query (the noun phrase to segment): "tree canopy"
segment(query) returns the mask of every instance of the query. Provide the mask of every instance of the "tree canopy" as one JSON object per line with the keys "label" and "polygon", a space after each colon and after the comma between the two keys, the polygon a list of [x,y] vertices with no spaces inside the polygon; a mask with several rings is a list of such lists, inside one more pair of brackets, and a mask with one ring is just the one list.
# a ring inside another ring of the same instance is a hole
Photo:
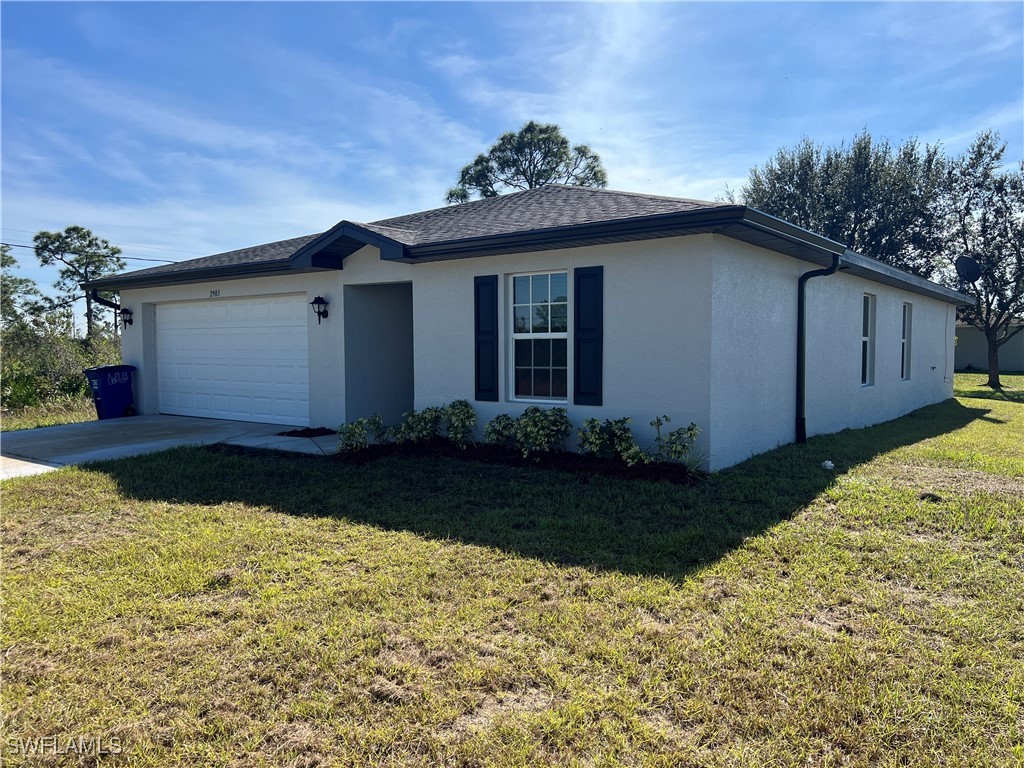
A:
{"label": "tree canopy", "polygon": [[81,226],[71,225],[62,232],[39,231],[34,237],[35,253],[41,265],[48,266],[57,263],[63,265],[59,270],[59,276],[54,285],[60,293],[62,303],[69,304],[85,296],[86,310],[87,339],[92,339],[95,335],[96,324],[100,321],[102,307],[96,306],[89,292],[82,289],[79,283],[95,279],[119,271],[125,267],[125,262],[119,258],[120,249]]}
{"label": "tree canopy", "polygon": [[598,155],[585,144],[572,146],[556,124],[545,124],[529,121],[518,131],[505,132],[487,152],[479,155],[461,170],[457,185],[448,191],[446,200],[449,204],[468,202],[475,193],[481,198],[494,197],[509,191],[532,189],[547,183],[559,183],[578,186],[607,187],[607,175]]}
{"label": "tree canopy", "polygon": [[0,245],[0,316],[5,324],[21,321],[25,314],[33,314],[38,308],[36,303],[41,297],[32,279],[17,276],[14,271],[18,265],[9,245]]}
{"label": "tree canopy", "polygon": [[863,131],[848,145],[826,148],[805,137],[794,147],[780,149],[763,167],[753,169],[740,194],[744,203],[841,243],[854,250],[928,278],[936,268],[939,244],[934,227],[934,203],[943,179],[943,157],[939,146],[921,145],[913,138],[896,147]]}
{"label": "tree canopy", "polygon": [[[950,157],[938,146],[921,145],[913,137],[896,147],[863,131],[848,145],[826,148],[805,137],[793,148],[782,148],[764,166],[752,169],[739,197],[746,204],[833,239],[861,253],[897,267],[933,279],[978,297],[978,307],[960,307],[958,317],[984,331],[989,347],[989,385],[998,387],[998,348],[1021,330],[1010,326],[1024,319],[1024,165],[1014,171],[1004,169],[1005,146],[994,131],[982,132],[962,155]],[[982,269],[978,282],[966,286],[952,267],[961,255],[973,258]]]}
{"label": "tree canopy", "polygon": [[[943,192],[937,206],[943,254],[947,263],[942,274],[944,281],[951,287],[978,295],[977,307],[961,307],[958,317],[983,331],[989,344],[989,386],[999,387],[998,349],[1011,338],[1024,330],[1024,325],[1011,326],[1024,322],[1024,161],[1015,170],[1003,170],[1003,161],[1006,145],[1001,143],[998,134],[988,131],[979,135],[965,153],[949,161],[944,180]],[[961,255],[975,259],[981,269],[981,276],[974,284],[966,284],[950,267]]]}

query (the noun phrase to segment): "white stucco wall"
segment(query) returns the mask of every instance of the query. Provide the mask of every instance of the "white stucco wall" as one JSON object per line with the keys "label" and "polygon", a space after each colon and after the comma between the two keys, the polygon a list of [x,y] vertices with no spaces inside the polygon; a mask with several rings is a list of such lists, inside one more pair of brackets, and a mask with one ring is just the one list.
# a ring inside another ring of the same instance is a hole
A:
{"label": "white stucco wall", "polygon": [[[983,332],[978,328],[971,326],[957,326],[956,331],[957,340],[955,352],[955,367],[959,370],[969,366],[984,372],[988,371],[988,344]],[[1024,372],[1024,331],[1022,331],[1001,346],[999,350],[999,367],[1002,372]]]}
{"label": "white stucco wall", "polygon": [[[952,396],[953,334],[953,305],[843,273],[816,278],[807,282],[807,347],[806,412],[808,436],[883,422]],[[814,266],[722,236],[715,241],[713,278],[711,412],[711,468],[720,469],[795,439],[795,397],[797,282],[800,274]],[[863,293],[876,295],[875,385],[861,386],[861,328]],[[911,379],[900,380],[902,309],[904,301],[912,304]]]}
{"label": "white stucco wall", "polygon": [[[135,387],[141,412],[156,412],[155,304],[176,301],[207,301],[271,295],[324,296],[330,303],[330,317],[319,326],[312,311],[308,313],[310,368],[310,425],[334,427],[349,420],[346,401],[364,411],[372,406],[372,387],[346,395],[346,286],[404,283],[412,286],[412,363],[415,409],[466,398],[475,404],[481,426],[499,413],[519,414],[528,404],[510,398],[509,321],[511,274],[568,270],[571,308],[573,268],[604,266],[604,406],[575,406],[565,403],[576,425],[589,416],[608,418],[630,417],[642,445],[652,442],[651,418],[667,413],[674,429],[695,422],[703,431],[699,447],[708,454],[711,469],[726,467],[794,439],[797,278],[812,265],[720,235],[693,236],[410,265],[381,261],[377,250],[368,246],[345,259],[345,269],[122,291],[122,303],[134,309],[136,321],[123,335],[123,360],[140,368]],[[953,306],[841,273],[808,282],[807,427],[810,435],[887,420],[952,395]],[[503,353],[500,360],[499,402],[474,402],[473,277],[498,274]],[[875,386],[860,386],[861,302],[865,290],[877,296]],[[914,304],[911,380],[900,381],[900,323],[903,300]],[[364,325],[352,359],[372,357],[371,330]],[[408,355],[407,346],[387,343],[388,354]],[[371,295],[348,291],[351,300],[371,299]]]}
{"label": "white stucco wall", "polygon": [[[925,405],[942,401],[952,396],[954,317],[954,305],[840,273],[830,278],[818,278],[807,283],[808,333],[807,426],[809,435],[834,432],[849,427],[861,427],[893,419]],[[861,386],[861,325],[863,293],[876,295],[875,381],[871,386]],[[902,307],[905,301],[912,305],[911,371],[909,380],[902,380],[900,374]]]}
{"label": "white stucco wall", "polygon": [[[702,448],[707,449],[710,401],[711,336],[708,331],[711,308],[711,235],[696,236],[410,265],[382,262],[375,248],[367,247],[346,258],[343,270],[122,291],[122,303],[136,310],[136,321],[123,336],[123,360],[140,368],[136,383],[140,412],[151,413],[157,410],[154,324],[156,303],[175,301],[208,301],[282,294],[301,294],[306,302],[321,294],[330,301],[330,315],[320,326],[309,311],[310,389],[310,425],[332,427],[349,420],[345,402],[357,405],[361,416],[370,405],[366,389],[346,397],[346,286],[412,282],[415,409],[463,398],[474,401],[473,277],[498,274],[503,346],[509,335],[510,274],[568,270],[571,307],[573,268],[600,265],[604,267],[604,387],[602,408],[565,404],[576,425],[589,416],[612,418],[630,416],[642,445],[654,440],[648,421],[665,413],[676,427],[695,422],[704,430]],[[512,401],[508,356],[500,356],[500,401],[475,403],[481,426],[499,413],[517,414],[531,403]],[[367,326],[360,325],[356,351],[356,356],[368,354]],[[347,298],[356,301],[370,298],[369,294],[348,292]],[[570,383],[573,375],[570,344]]]}
{"label": "white stucco wall", "polygon": [[[573,300],[572,271],[576,267],[604,266],[604,372],[602,407],[565,405],[577,426],[587,417],[610,418],[630,417],[642,446],[654,440],[649,420],[664,413],[672,419],[672,428],[695,422],[706,429],[709,414],[710,304],[711,235],[697,236],[430,263],[415,266],[415,307],[416,409],[461,398],[474,401],[473,277],[498,274],[504,352],[499,361],[500,393],[498,402],[473,402],[482,425],[501,412],[516,415],[530,404],[512,401],[508,357],[510,275],[519,272],[569,271],[570,308]],[[570,343],[569,377],[572,382],[572,356]],[[572,313],[570,309],[570,340],[572,336]]]}
{"label": "white stucco wall", "polygon": [[792,440],[795,415],[795,396],[797,280],[800,274],[813,266],[786,256],[725,237],[715,237],[712,288],[712,337],[710,465],[712,469],[723,468]]}

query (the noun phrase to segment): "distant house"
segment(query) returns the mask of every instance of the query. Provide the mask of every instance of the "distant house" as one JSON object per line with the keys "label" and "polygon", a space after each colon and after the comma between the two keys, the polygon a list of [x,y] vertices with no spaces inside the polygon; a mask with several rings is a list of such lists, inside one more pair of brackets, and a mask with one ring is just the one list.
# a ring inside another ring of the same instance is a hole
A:
{"label": "distant house", "polygon": [[[667,413],[675,426],[696,422],[713,470],[794,440],[802,425],[810,435],[882,422],[952,395],[955,306],[973,299],[851,251],[842,245],[745,206],[548,184],[538,189],[371,222],[342,221],[326,232],[105,278],[85,287],[117,290],[136,320],[123,333],[123,359],[137,366],[137,399],[141,412],[332,427],[377,411],[393,422],[405,411],[464,398],[472,401],[483,424],[499,413],[516,414],[530,404],[567,406],[572,419],[630,417],[644,438],[650,418]],[[798,398],[798,283],[803,273],[832,267],[839,271],[806,281],[805,421],[800,421]],[[323,318],[309,304],[318,296],[329,302]]]}
{"label": "distant house", "polygon": [[[988,344],[983,332],[976,327],[965,323],[957,323],[956,329],[955,366],[958,370],[974,369],[988,372]],[[999,347],[999,367],[1002,372],[1024,372],[1024,330]],[[1020,327],[1020,323],[1013,323],[1010,331]]]}

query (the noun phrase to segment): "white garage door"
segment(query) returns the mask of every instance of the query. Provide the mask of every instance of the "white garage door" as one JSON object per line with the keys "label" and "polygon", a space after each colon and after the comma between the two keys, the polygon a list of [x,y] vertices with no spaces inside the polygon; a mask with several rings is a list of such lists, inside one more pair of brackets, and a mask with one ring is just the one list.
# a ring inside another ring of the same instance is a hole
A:
{"label": "white garage door", "polygon": [[156,340],[160,413],[304,426],[309,425],[308,338],[305,297],[300,295],[238,299],[212,299],[208,301],[157,305]]}

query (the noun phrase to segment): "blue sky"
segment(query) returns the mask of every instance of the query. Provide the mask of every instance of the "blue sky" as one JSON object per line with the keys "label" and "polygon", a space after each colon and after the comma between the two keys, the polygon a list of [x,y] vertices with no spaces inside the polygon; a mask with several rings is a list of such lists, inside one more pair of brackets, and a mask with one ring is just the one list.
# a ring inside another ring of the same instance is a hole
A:
{"label": "blue sky", "polygon": [[[1001,131],[1010,164],[1024,158],[1024,4],[1010,3],[657,3],[623,4],[437,3],[2,3],[2,241],[30,244],[33,232],[79,224],[122,247],[126,256],[178,260],[324,230],[342,219],[365,221],[440,206],[459,169],[503,133],[531,119],[558,123],[573,143],[587,143],[601,156],[613,188],[708,199],[741,186],[751,168],[804,136],[835,145],[863,129],[898,142],[913,135],[958,153],[983,128]],[[30,250],[15,248],[25,274],[48,286],[56,275],[35,265]],[[129,269],[152,265],[132,259]]]}

